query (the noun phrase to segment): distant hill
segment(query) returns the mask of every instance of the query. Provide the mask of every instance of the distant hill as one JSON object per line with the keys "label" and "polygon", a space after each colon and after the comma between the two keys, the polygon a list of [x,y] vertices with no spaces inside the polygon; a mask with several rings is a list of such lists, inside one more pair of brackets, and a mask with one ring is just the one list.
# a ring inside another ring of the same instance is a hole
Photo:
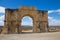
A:
{"label": "distant hill", "polygon": [[60,26],[48,26],[51,27],[60,27]]}
{"label": "distant hill", "polygon": [[[33,26],[26,25],[22,25],[22,28],[32,28]],[[49,26],[49,29],[51,27],[55,27],[59,28],[60,26]],[[0,26],[0,28],[3,28],[3,26]]]}
{"label": "distant hill", "polygon": [[[32,28],[34,26],[23,25],[22,28]],[[0,28],[3,28],[3,26],[0,26]]]}
{"label": "distant hill", "polygon": [[23,25],[22,28],[32,28],[34,26]]}
{"label": "distant hill", "polygon": [[0,28],[3,28],[3,26],[0,26]]}

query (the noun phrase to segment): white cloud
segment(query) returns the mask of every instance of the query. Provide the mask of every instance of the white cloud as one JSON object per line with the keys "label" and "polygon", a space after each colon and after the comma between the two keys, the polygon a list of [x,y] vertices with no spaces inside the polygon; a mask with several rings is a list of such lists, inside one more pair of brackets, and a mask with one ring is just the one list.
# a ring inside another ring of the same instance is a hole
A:
{"label": "white cloud", "polygon": [[[4,26],[4,16],[6,15],[2,15],[1,17],[0,15],[0,26]],[[5,13],[5,7],[0,6],[0,14],[3,13]]]}
{"label": "white cloud", "polygon": [[56,9],[58,10],[49,10],[48,13],[56,13],[54,12],[60,13],[60,9]]}
{"label": "white cloud", "polygon": [[33,23],[31,22],[22,22],[21,25],[26,25],[33,26]]}
{"label": "white cloud", "polygon": [[[48,17],[48,19],[49,25],[58,26],[60,26],[60,20],[56,19],[53,17]],[[56,9],[58,10],[50,10],[49,9],[48,14],[52,13],[55,13],[60,14],[60,9]]]}
{"label": "white cloud", "polygon": [[0,26],[4,26],[4,21],[0,21]]}
{"label": "white cloud", "polygon": [[52,13],[53,11],[54,10],[49,10],[48,13]]}
{"label": "white cloud", "polygon": [[48,17],[48,21],[50,26],[60,26],[60,20],[55,19],[52,17]]}
{"label": "white cloud", "polygon": [[4,24],[4,17],[5,15],[1,16],[0,17],[0,26],[3,26]]}
{"label": "white cloud", "polygon": [[1,17],[0,15],[0,21],[4,21],[5,16],[4,18],[4,16],[6,15],[2,15]]}
{"label": "white cloud", "polygon": [[5,13],[5,7],[0,6],[0,13]]}
{"label": "white cloud", "polygon": [[33,26],[33,22],[32,18],[28,17],[30,16],[26,16],[22,18],[21,26],[22,25],[26,25]]}

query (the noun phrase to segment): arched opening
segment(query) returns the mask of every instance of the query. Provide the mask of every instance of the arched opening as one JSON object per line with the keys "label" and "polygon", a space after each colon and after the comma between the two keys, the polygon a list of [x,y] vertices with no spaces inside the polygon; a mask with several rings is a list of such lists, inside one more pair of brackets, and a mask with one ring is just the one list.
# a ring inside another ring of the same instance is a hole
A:
{"label": "arched opening", "polygon": [[30,32],[28,33],[33,32],[33,19],[29,16],[24,16],[21,20],[21,21],[22,33],[27,33]]}

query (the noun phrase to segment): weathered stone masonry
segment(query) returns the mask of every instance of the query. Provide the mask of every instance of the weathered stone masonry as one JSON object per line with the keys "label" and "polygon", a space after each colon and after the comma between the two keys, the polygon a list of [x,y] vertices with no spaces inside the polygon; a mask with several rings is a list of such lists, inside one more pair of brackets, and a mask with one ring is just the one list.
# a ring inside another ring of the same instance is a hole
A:
{"label": "weathered stone masonry", "polygon": [[[22,29],[21,24],[21,19],[25,16],[30,16],[33,20],[33,32],[37,32],[35,33],[40,32],[48,32],[48,11],[38,10],[37,11],[35,7],[30,7],[24,6],[26,7],[21,7],[17,9],[8,9],[4,10],[6,11],[5,15],[4,26],[2,34],[3,33],[14,33],[12,34],[17,33],[21,33]],[[17,27],[17,31],[16,33],[16,29]]]}

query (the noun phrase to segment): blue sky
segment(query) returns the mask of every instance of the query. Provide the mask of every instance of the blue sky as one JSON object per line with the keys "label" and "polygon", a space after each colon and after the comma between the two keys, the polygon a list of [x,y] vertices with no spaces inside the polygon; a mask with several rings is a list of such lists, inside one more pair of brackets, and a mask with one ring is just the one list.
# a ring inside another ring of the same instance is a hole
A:
{"label": "blue sky", "polygon": [[[36,6],[36,9],[39,10],[48,10],[48,19],[49,25],[51,25],[60,26],[60,0],[0,0],[0,25],[3,25],[4,21],[3,23],[4,18],[5,10],[4,12],[5,8],[7,8],[16,9],[21,6]],[[31,21],[29,17],[28,16],[22,20],[25,22],[26,18],[28,19],[27,21],[29,22],[28,20],[29,20]],[[30,23],[30,24],[31,24],[32,23]]]}
{"label": "blue sky", "polygon": [[0,6],[2,6],[6,8],[18,8],[20,6],[36,6],[38,8],[36,9],[44,10],[48,10],[55,9],[59,9],[60,8],[59,4],[60,6],[60,0],[0,0]]}

